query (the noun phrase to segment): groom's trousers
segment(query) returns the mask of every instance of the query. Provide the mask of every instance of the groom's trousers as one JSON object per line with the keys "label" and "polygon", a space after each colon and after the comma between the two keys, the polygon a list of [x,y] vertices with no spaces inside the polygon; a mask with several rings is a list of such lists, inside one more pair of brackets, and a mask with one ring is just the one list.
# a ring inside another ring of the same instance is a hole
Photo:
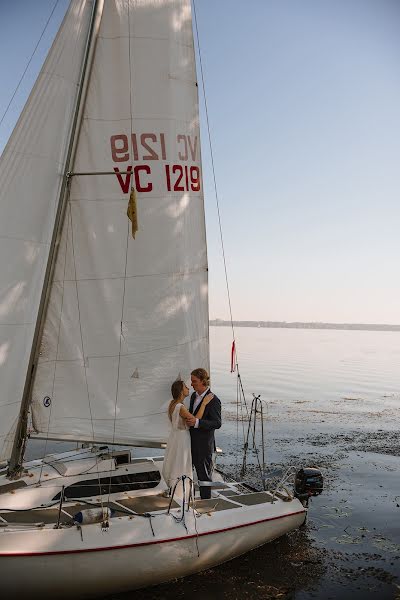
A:
{"label": "groom's trousers", "polygon": [[[199,481],[212,481],[212,474],[213,466],[212,455],[203,456],[199,455],[196,456],[196,452],[194,452],[192,458],[194,466],[196,471],[197,477]],[[207,499],[211,498],[211,486],[200,486],[200,495],[202,499]]]}

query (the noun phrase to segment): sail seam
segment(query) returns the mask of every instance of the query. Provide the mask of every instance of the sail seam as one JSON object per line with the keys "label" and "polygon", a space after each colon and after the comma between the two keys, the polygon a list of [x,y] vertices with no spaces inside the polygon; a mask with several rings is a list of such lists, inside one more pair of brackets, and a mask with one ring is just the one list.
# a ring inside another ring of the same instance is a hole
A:
{"label": "sail seam", "polygon": [[[198,268],[190,271],[180,272],[165,272],[145,274],[130,275],[125,277],[121,275],[119,276],[114,276],[85,278],[81,278],[77,279],[69,278],[64,280],[63,281],[77,282],[94,281],[100,281],[132,279],[146,277],[157,277],[161,276],[180,277],[197,274],[207,270],[207,266],[202,266]],[[62,280],[55,280],[54,283],[63,283]]]}
{"label": "sail seam", "polygon": [[[135,116],[133,121],[140,121],[159,120],[166,121],[166,120],[178,123],[188,124],[190,125],[193,121],[193,119],[189,119],[177,118],[172,116],[166,115],[162,116],[156,115],[147,115],[139,117]],[[129,116],[123,118],[115,119],[108,118],[104,119],[96,117],[85,116],[83,120],[86,121],[107,122],[111,123],[124,122],[130,120]],[[190,82],[194,84],[194,81]]]}
{"label": "sail seam", "polygon": [[[58,160],[53,158],[55,157],[50,154],[46,155],[27,151],[16,151],[11,145],[9,148],[9,155],[18,156],[29,157],[43,159],[50,162],[55,162],[53,163],[59,166],[62,167],[62,163]],[[62,173],[60,171],[59,176],[62,177]]]}
{"label": "sail seam", "polygon": [[186,43],[177,41],[170,38],[158,37],[147,36],[133,35],[106,36],[102,35],[97,39],[104,40],[137,39],[143,40],[158,41],[164,41],[168,42],[169,47],[174,45],[179,47],[183,47],[191,49],[192,47],[190,43]]}
{"label": "sail seam", "polygon": [[39,241],[25,238],[23,237],[9,236],[0,234],[0,239],[10,240],[17,241],[21,241],[29,243],[36,244],[40,246],[50,246],[50,242]]}
{"label": "sail seam", "polygon": [[32,325],[35,323],[32,321],[28,322],[10,323],[0,323],[0,327],[22,327],[30,325]]}
{"label": "sail seam", "polygon": [[138,352],[123,353],[119,354],[111,355],[87,355],[83,358],[69,359],[62,359],[44,360],[40,360],[40,364],[63,363],[81,362],[82,364],[86,360],[104,358],[116,358],[120,356],[123,357],[135,356],[163,350],[178,348],[187,345],[203,341],[208,339],[207,335],[202,337],[194,339],[174,345],[158,347]]}
{"label": "sail seam", "polygon": [[[110,422],[118,421],[122,422],[122,421],[138,419],[143,419],[144,417],[148,417],[162,415],[166,415],[166,410],[152,413],[148,413],[137,415],[128,416],[120,417],[106,417],[102,418],[98,417],[94,418],[93,421]],[[63,420],[75,420],[79,417],[79,421],[84,421],[91,422],[93,418],[89,417],[85,417],[80,414],[79,416],[69,416],[67,415],[63,416]],[[57,430],[51,430],[47,433],[50,435],[52,433],[56,433]],[[115,442],[111,442],[112,445]]]}
{"label": "sail seam", "polygon": [[[9,402],[4,404],[0,404],[0,408],[3,408],[7,406],[12,406],[16,404],[19,404],[19,401],[12,401],[14,402]],[[1,438],[1,434],[0,436]]]}
{"label": "sail seam", "polygon": [[47,78],[52,80],[51,82],[53,82],[53,80],[57,80],[64,82],[71,83],[76,86],[77,85],[77,81],[73,78],[69,78],[65,76],[61,75],[55,71],[43,70],[42,75],[47,77]]}
{"label": "sail seam", "polygon": [[[94,199],[88,198],[71,198],[70,201],[73,202],[91,202],[96,203],[103,202],[118,203],[118,202],[126,204],[126,198],[98,198]],[[148,195],[146,199],[147,204],[152,200],[164,200],[165,198],[172,199],[176,199],[181,200],[183,195],[177,194],[169,193],[162,195]],[[95,173],[89,174],[92,176],[99,176],[104,175],[104,171],[99,173]],[[201,197],[199,194],[198,196],[193,198],[200,199]],[[108,173],[111,175],[115,176],[115,173]],[[82,174],[79,173],[74,173],[78,176]],[[87,173],[86,176],[90,176]]]}

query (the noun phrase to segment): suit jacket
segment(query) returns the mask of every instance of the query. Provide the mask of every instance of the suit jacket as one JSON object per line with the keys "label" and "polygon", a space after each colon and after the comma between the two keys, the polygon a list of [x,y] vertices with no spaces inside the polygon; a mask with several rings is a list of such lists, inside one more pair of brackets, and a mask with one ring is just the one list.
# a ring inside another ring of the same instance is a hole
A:
{"label": "suit jacket", "polygon": [[[199,460],[201,461],[205,458],[210,457],[215,449],[215,441],[214,432],[221,427],[221,403],[218,397],[214,395],[213,399],[205,408],[203,416],[199,421],[199,428],[190,427],[192,455],[194,464]],[[202,403],[200,403],[196,410],[193,413],[193,406],[196,395],[195,391],[190,398],[189,410],[195,417]]]}

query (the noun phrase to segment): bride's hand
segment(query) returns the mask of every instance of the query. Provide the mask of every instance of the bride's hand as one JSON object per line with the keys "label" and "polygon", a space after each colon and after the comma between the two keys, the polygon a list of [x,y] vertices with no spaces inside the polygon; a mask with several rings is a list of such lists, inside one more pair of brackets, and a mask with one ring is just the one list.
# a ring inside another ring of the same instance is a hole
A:
{"label": "bride's hand", "polygon": [[205,405],[206,405],[214,398],[214,394],[210,393],[208,394],[204,397],[204,401],[203,399]]}

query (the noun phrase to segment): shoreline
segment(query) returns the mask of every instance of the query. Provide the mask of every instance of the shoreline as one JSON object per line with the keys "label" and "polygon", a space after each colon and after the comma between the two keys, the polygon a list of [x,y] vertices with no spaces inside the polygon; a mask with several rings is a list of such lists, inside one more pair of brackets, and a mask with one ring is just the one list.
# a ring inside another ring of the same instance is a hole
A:
{"label": "shoreline", "polygon": [[309,322],[291,322],[259,321],[233,321],[233,322],[216,319],[209,321],[209,326],[214,327],[244,327],[260,329],[296,329],[319,330],[336,330],[357,331],[400,332],[400,325],[390,324],[363,324],[341,323]]}

